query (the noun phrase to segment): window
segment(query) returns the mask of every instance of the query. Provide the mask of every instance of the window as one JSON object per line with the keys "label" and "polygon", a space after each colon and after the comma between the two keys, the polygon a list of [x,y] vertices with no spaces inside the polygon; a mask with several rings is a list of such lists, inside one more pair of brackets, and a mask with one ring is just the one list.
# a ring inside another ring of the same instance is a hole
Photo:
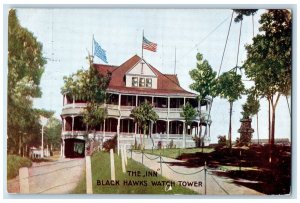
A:
{"label": "window", "polygon": [[132,87],[138,87],[138,78],[136,77],[132,77]]}
{"label": "window", "polygon": [[145,78],[140,78],[139,83],[140,88],[141,87],[145,87]]}
{"label": "window", "polygon": [[147,78],[146,81],[146,87],[147,87],[151,88],[152,86],[152,79],[151,78]]}

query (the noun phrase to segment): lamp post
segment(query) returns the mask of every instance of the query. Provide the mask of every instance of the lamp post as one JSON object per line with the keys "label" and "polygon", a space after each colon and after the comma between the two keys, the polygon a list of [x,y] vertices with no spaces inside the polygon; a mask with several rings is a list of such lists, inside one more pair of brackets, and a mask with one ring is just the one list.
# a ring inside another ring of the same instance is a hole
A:
{"label": "lamp post", "polygon": [[45,157],[44,156],[44,145],[43,141],[44,131],[44,127],[46,124],[48,119],[46,117],[40,116],[40,121],[39,119],[41,126],[42,124],[42,139],[41,143],[42,141],[41,145],[42,144],[41,148],[42,148],[41,158]]}

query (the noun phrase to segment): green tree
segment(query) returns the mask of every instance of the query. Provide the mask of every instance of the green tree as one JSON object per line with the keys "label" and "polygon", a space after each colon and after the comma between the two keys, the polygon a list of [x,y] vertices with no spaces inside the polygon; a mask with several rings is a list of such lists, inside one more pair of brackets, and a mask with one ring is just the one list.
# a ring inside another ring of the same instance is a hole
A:
{"label": "green tree", "polygon": [[[217,73],[213,70],[208,61],[203,59],[203,55],[201,53],[197,53],[196,60],[197,58],[197,67],[189,72],[191,78],[192,78],[193,82],[190,86],[190,88],[198,93],[198,99],[201,105],[201,103],[207,96],[211,96],[214,97],[217,95],[216,88],[217,82],[216,77]],[[203,118],[201,114],[201,106],[200,104],[199,119]],[[199,133],[199,139],[202,133],[201,127]],[[207,119],[210,120],[209,116]],[[212,109],[209,109],[209,113],[210,111]]]}
{"label": "green tree", "polygon": [[233,102],[241,98],[241,94],[243,93],[245,88],[243,83],[241,79],[241,75],[238,75],[235,70],[231,70],[231,71],[223,73],[219,78],[217,87],[218,95],[220,95],[220,97],[225,99],[229,102],[230,106],[229,125],[229,131],[228,135],[229,147],[231,148],[232,141],[231,136],[232,138],[232,129],[231,125],[232,115]]}
{"label": "green tree", "polygon": [[93,129],[95,133],[95,127],[104,121],[107,115],[107,110],[104,105],[106,97],[106,90],[109,84],[111,78],[111,74],[104,75],[100,74],[97,70],[93,65],[93,61],[91,56],[86,57],[89,61],[89,70],[79,70],[75,73],[63,78],[64,82],[64,85],[61,90],[62,94],[67,94],[75,99],[86,101],[87,106],[83,112],[83,119],[84,123],[88,125],[88,132]]}
{"label": "green tree", "polygon": [[50,117],[48,121],[46,126],[45,135],[45,140],[46,144],[50,145],[50,148],[53,149],[57,150],[60,148],[61,138],[61,133],[62,125],[60,120],[54,117]]}
{"label": "green tree", "polygon": [[223,135],[219,135],[218,138],[218,144],[223,146],[224,145],[228,144],[227,143],[226,139],[226,135],[222,136]]}
{"label": "green tree", "polygon": [[275,113],[278,102],[281,95],[289,96],[291,89],[291,77],[292,61],[291,56],[292,52],[291,45],[292,23],[291,18],[291,11],[278,9],[276,10],[268,10],[268,12],[262,15],[260,21],[261,26],[260,29],[261,33],[253,38],[253,44],[246,45],[247,54],[247,58],[243,66],[246,74],[249,79],[253,80],[255,84],[255,88],[260,96],[267,99],[272,110],[272,115],[270,131],[270,142],[272,147],[274,145],[275,125]]}
{"label": "green tree", "polygon": [[16,10],[12,9],[9,11],[8,22],[8,92],[7,99],[8,103],[7,114],[7,129],[8,137],[7,141],[8,147],[8,153],[16,153],[21,154],[26,140],[30,140],[30,135],[31,137],[34,129],[38,128],[38,124],[36,115],[32,107],[33,106],[32,102],[33,98],[41,97],[41,91],[39,86],[41,77],[44,71],[44,66],[46,62],[42,55],[42,45],[38,42],[33,34],[25,28],[21,26],[17,17]]}
{"label": "green tree", "polygon": [[[183,138],[185,144],[185,134],[189,134],[188,130],[188,126],[192,127],[191,126],[194,119],[195,120],[197,115],[197,111],[194,108],[188,101],[182,108],[182,112],[180,113],[180,117],[183,117],[185,121],[184,137]],[[196,139],[198,138],[195,137],[196,146],[198,147],[200,143],[200,138]]]}
{"label": "green tree", "polygon": [[242,106],[243,112],[241,112],[243,116],[243,118],[247,118],[252,117],[259,112],[260,106],[260,104],[258,98],[255,94],[256,92],[254,88],[248,90],[248,94],[246,102]]}
{"label": "green tree", "polygon": [[234,20],[235,22],[239,22],[242,21],[244,16],[248,16],[252,15],[252,16],[256,14],[254,13],[256,13],[258,9],[233,9],[233,10],[237,15]]}
{"label": "green tree", "polygon": [[251,118],[259,112],[260,105],[258,97],[257,97],[255,89],[253,87],[245,91],[249,94],[248,95],[246,101],[242,106],[242,110],[243,110],[241,113],[243,117],[240,121],[241,122],[241,126],[239,130],[237,131],[240,133],[240,137],[236,143],[237,147],[238,146],[244,145],[249,146],[250,143],[252,138],[252,131],[251,126],[252,120]]}
{"label": "green tree", "polygon": [[[197,115],[197,112],[189,102],[187,102],[182,108],[182,113],[181,111],[180,116],[184,118],[185,122],[186,126],[185,124],[184,134],[188,134],[186,133],[189,125],[190,127],[192,123],[195,119]],[[185,142],[185,136],[184,138],[184,144]],[[184,145],[185,147],[185,144]]]}
{"label": "green tree", "polygon": [[144,138],[146,134],[146,130],[149,128],[149,124],[152,122],[156,122],[157,121],[159,117],[155,111],[153,110],[153,106],[147,102],[145,102],[138,106],[133,109],[132,110],[130,115],[135,121],[138,125],[141,131],[142,129],[143,131],[143,138],[140,130],[140,142],[143,149],[144,147]]}

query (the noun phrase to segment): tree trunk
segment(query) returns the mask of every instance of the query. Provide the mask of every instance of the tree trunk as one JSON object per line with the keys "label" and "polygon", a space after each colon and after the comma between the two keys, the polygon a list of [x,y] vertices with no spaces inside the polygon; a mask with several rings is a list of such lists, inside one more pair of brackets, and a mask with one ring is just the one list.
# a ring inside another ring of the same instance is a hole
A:
{"label": "tree trunk", "polygon": [[258,113],[256,114],[257,124],[257,136],[258,142],[257,142],[259,145],[259,129],[258,125],[259,127],[258,120]]}
{"label": "tree trunk", "polygon": [[22,150],[21,152],[22,148],[21,150],[22,146],[22,136],[23,135],[19,134],[19,138],[18,149],[18,155],[21,156],[22,154]]}
{"label": "tree trunk", "polygon": [[142,139],[142,131],[141,126],[139,130],[140,132],[140,145],[142,149],[143,140]]}
{"label": "tree trunk", "polygon": [[289,112],[291,118],[291,111],[290,106],[288,101],[288,97],[286,96],[285,95],[286,99],[286,100]]}
{"label": "tree trunk", "polygon": [[143,131],[144,131],[143,136],[143,142],[142,149],[144,149],[144,140],[146,133],[146,128],[144,128]]}
{"label": "tree trunk", "polygon": [[199,132],[199,139],[201,139],[202,132],[201,123],[201,114],[202,116],[201,111],[201,102],[200,100],[199,114],[199,122],[200,120],[199,125],[200,128],[198,134]]}
{"label": "tree trunk", "polygon": [[273,148],[275,141],[275,106],[272,106],[272,119],[271,134],[271,145]]}
{"label": "tree trunk", "polygon": [[228,137],[229,143],[229,147],[231,150],[232,144],[231,145],[232,142],[232,133],[231,135],[232,131],[231,121],[232,117],[232,112],[233,102],[230,102],[230,112],[229,127],[229,132]]}
{"label": "tree trunk", "polygon": [[271,112],[270,113],[271,109],[270,104],[271,102],[269,98],[268,100],[268,129],[269,137],[268,135],[269,141],[269,145],[271,142],[271,138],[270,140],[271,136],[271,116],[270,118]]}

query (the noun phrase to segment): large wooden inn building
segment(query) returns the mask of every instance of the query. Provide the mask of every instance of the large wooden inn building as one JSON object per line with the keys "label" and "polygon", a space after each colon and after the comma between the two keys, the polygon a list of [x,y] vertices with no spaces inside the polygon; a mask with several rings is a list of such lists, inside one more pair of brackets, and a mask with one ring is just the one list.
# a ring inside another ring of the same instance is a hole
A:
{"label": "large wooden inn building", "polygon": [[[200,128],[202,128],[202,135],[205,145],[208,145],[210,140],[209,135],[210,125],[211,121],[208,117],[208,113],[211,103],[210,97],[199,103],[195,94],[184,90],[180,85],[177,75],[173,74],[163,74],[139,56],[135,55],[119,66],[115,66],[99,64],[93,64],[101,74],[106,74],[111,71],[111,80],[107,90],[108,98],[106,104],[108,115],[106,120],[96,128],[95,139],[101,143],[117,135],[118,141],[118,147],[124,145],[128,148],[136,142],[140,144],[140,131],[139,127],[130,116],[132,109],[146,101],[151,103],[159,118],[155,123],[152,123],[147,131],[147,136],[144,140],[145,148],[157,148],[159,142],[164,147],[168,146],[172,140],[174,146],[178,148],[195,147],[195,142],[192,137],[199,136]],[[66,93],[63,97],[63,106],[61,116],[63,122],[62,137],[63,142],[62,146],[62,150],[65,156],[72,156],[71,150],[76,147],[76,143],[85,143],[89,137],[86,133],[87,126],[83,122],[82,111],[86,106],[86,102],[70,98]],[[182,107],[188,102],[199,112],[201,109],[201,122],[198,115],[189,128],[185,133],[185,122],[183,117],[181,117]]]}

